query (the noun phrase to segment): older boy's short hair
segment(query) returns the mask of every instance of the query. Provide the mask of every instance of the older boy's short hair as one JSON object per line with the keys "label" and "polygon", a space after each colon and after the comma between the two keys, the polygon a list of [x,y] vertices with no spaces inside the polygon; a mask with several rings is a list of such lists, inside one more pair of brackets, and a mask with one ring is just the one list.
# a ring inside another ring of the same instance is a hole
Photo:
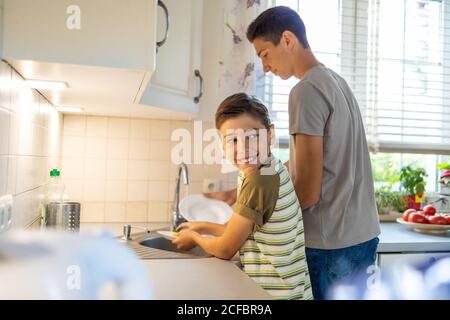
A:
{"label": "older boy's short hair", "polygon": [[219,106],[216,112],[215,116],[215,120],[216,128],[219,129],[223,124],[227,120],[238,116],[243,114],[247,114],[261,121],[266,128],[269,129],[271,125],[271,123],[268,109],[260,100],[253,96],[251,96],[245,93],[238,93],[230,96],[225,99]]}
{"label": "older boy's short hair", "polygon": [[247,30],[247,38],[252,43],[257,38],[262,38],[267,41],[269,41],[276,45],[280,43],[281,36],[284,31],[292,31],[298,39],[304,48],[309,48],[309,44],[307,40],[305,25],[297,12],[290,8],[285,6],[277,6],[268,9],[261,13],[249,26]]}

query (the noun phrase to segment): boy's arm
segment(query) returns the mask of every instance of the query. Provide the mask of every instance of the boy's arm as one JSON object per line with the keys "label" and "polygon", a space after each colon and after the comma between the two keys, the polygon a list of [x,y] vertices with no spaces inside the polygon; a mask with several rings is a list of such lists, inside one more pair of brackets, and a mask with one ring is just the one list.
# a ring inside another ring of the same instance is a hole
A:
{"label": "boy's arm", "polygon": [[294,183],[295,190],[300,202],[301,209],[306,209],[311,207],[319,202],[321,193],[323,170],[323,136],[314,136],[302,134],[295,134],[296,143],[295,144],[296,148],[295,152],[296,162],[296,175]]}
{"label": "boy's arm", "polygon": [[231,259],[244,243],[253,229],[254,223],[253,221],[237,213],[234,213],[225,228],[224,232],[221,236],[208,238],[207,237],[203,237],[197,233],[192,233],[193,240],[208,253],[222,259]]}

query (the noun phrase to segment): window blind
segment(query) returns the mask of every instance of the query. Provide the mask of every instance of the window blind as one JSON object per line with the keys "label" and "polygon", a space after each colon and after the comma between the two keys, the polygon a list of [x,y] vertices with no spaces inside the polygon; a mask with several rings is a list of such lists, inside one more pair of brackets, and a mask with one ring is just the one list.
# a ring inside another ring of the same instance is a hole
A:
{"label": "window blind", "polygon": [[[314,53],[322,63],[341,74],[348,82],[358,101],[364,121],[368,140],[371,150],[446,154],[450,152],[450,0],[274,0],[270,5],[286,5],[298,11],[305,23],[309,42]],[[288,82],[268,74],[266,81],[264,99],[270,108],[272,117],[279,137],[288,138],[287,106],[289,91],[299,81],[292,77]]]}

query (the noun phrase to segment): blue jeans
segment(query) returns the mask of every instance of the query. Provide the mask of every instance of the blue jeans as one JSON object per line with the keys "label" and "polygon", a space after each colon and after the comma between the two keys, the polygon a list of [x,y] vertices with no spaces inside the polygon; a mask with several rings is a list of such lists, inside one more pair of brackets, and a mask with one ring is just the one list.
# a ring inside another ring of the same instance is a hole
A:
{"label": "blue jeans", "polygon": [[323,300],[328,298],[328,291],[334,284],[342,282],[348,283],[356,280],[356,278],[362,274],[366,273],[368,267],[375,264],[377,246],[379,241],[378,237],[366,242],[345,248],[328,250],[320,249],[306,248],[306,254],[313,294],[315,300]]}

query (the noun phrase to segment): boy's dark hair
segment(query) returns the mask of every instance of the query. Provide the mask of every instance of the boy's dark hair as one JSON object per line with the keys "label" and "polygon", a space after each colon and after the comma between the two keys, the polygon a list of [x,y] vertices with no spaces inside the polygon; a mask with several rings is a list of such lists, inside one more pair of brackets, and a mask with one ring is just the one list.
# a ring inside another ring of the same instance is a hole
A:
{"label": "boy's dark hair", "polygon": [[243,114],[247,114],[261,121],[266,128],[269,129],[271,125],[268,109],[260,100],[253,96],[250,96],[245,93],[238,93],[230,96],[225,99],[219,106],[216,112],[215,116],[215,120],[216,128],[220,129],[224,122],[229,119],[234,118]]}
{"label": "boy's dark hair", "polygon": [[304,48],[309,48],[309,46],[306,35],[306,29],[304,24],[298,13],[289,7],[283,6],[277,6],[268,9],[261,13],[249,26],[247,30],[247,38],[252,44],[255,39],[260,37],[267,41],[271,41],[274,45],[278,45],[280,42],[281,36],[284,31],[290,31],[294,33]]}

